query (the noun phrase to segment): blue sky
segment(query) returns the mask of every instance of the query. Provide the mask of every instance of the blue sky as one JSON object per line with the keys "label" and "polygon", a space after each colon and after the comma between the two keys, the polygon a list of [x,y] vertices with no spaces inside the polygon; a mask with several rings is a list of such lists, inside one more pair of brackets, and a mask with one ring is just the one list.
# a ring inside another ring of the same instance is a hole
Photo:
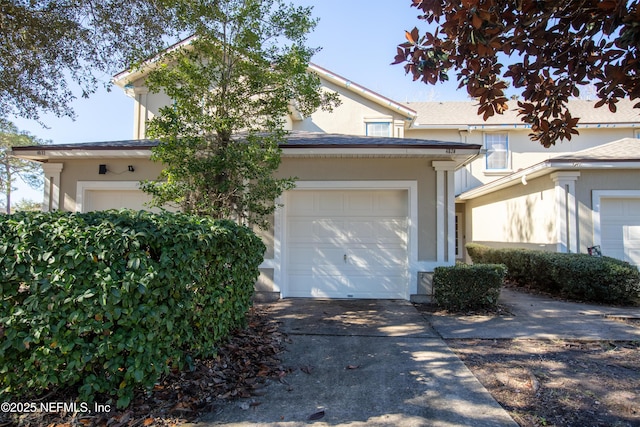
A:
{"label": "blue sky", "polygon": [[[455,76],[447,85],[428,86],[420,82],[413,82],[410,76],[405,75],[402,65],[391,65],[398,44],[404,42],[404,31],[418,26],[423,32],[427,25],[417,19],[417,10],[410,6],[411,0],[292,0],[294,4],[314,7],[312,15],[321,19],[315,31],[309,37],[308,45],[323,48],[312,60],[316,64],[394,100],[403,101],[464,100],[467,93],[463,90],[456,90]],[[28,131],[39,138],[51,140],[55,143],[72,143],[131,139],[133,131],[133,101],[115,86],[111,92],[101,89],[87,99],[79,98],[72,104],[77,116],[75,122],[68,118],[57,118],[44,115],[43,120],[49,129],[44,128],[35,122],[17,118],[13,120],[19,129]],[[24,198],[40,200],[42,191],[33,191],[21,184],[18,192],[14,193],[15,201]],[[110,76],[104,76],[104,81],[108,82]]]}

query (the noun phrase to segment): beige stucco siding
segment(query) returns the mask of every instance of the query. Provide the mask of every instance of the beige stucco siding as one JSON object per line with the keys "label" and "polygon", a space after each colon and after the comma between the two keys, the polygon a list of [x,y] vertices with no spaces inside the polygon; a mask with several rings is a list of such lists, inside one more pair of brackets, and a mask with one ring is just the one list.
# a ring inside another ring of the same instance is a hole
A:
{"label": "beige stucco siding", "polygon": [[457,193],[463,192],[525,168],[557,156],[564,155],[591,148],[620,139],[634,136],[634,128],[586,128],[580,129],[580,135],[574,136],[571,141],[565,141],[548,148],[544,147],[537,142],[530,140],[528,129],[516,129],[505,126],[504,129],[478,130],[473,130],[469,132],[461,132],[457,129],[439,130],[409,130],[405,131],[405,137],[412,138],[435,139],[444,141],[472,143],[484,146],[484,136],[488,133],[507,133],[509,149],[509,168],[505,170],[486,170],[486,157],[482,154],[458,173],[460,177],[457,184]]}
{"label": "beige stucco siding", "polygon": [[293,131],[300,131],[334,133],[350,135],[366,135],[366,121],[390,121],[393,127],[393,120],[403,120],[403,116],[390,109],[386,108],[355,93],[344,89],[321,78],[323,90],[340,93],[341,105],[334,108],[332,112],[318,110],[308,117],[301,121],[293,121],[291,126]]}
{"label": "beige stucco siding", "polygon": [[518,184],[466,202],[465,209],[467,221],[466,240],[470,242],[487,243],[498,242],[525,247],[537,247],[544,248],[555,244],[557,239],[556,234],[555,222],[556,218],[554,184],[548,175],[529,181],[526,185]]}
{"label": "beige stucco siding", "polygon": [[579,244],[580,252],[586,252],[587,248],[594,245],[593,226],[593,210],[592,195],[594,190],[640,190],[640,170],[636,169],[606,170],[583,170],[576,183],[576,198],[578,206],[578,212],[580,224],[579,237]]}
{"label": "beige stucco siding", "polygon": [[[117,181],[134,181],[138,182],[142,180],[155,179],[159,176],[161,169],[161,165],[146,159],[135,158],[137,159],[81,159],[58,162],[64,164],[60,179],[60,202],[61,210],[68,211],[76,211],[77,183],[79,181],[112,182]],[[100,163],[107,165],[108,172],[102,175],[98,173]],[[128,165],[134,166],[134,172],[128,172]]]}
{"label": "beige stucco siding", "polygon": [[418,189],[418,261],[436,260],[436,220],[435,216],[436,210],[436,173],[431,164],[432,160],[417,158],[412,159],[352,158],[329,158],[321,159],[299,158],[284,158],[277,175],[281,177],[294,177],[302,181],[352,181],[411,180],[417,181]]}

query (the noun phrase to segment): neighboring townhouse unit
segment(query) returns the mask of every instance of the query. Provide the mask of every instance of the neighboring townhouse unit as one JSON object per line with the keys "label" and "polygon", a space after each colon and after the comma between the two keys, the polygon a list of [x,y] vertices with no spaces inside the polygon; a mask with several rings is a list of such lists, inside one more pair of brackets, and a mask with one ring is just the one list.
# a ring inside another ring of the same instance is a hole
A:
{"label": "neighboring townhouse unit", "polygon": [[[436,266],[453,264],[457,258],[464,258],[464,243],[474,241],[500,246],[525,246],[559,251],[586,252],[588,246],[600,244],[604,253],[638,263],[640,180],[639,117],[628,102],[620,102],[618,114],[593,109],[590,101],[571,101],[572,114],[582,117],[579,136],[547,150],[528,138],[528,129],[519,123],[514,110],[483,123],[473,102],[430,102],[398,103],[318,66],[311,64],[308,71],[318,74],[325,90],[338,92],[343,103],[331,113],[319,111],[305,118],[292,106],[287,122],[291,133],[277,175],[297,178],[296,188],[281,195],[271,230],[261,234],[268,247],[256,290],[262,295],[276,297],[384,298],[420,299],[431,292],[424,272],[432,272]],[[123,207],[143,209],[148,197],[137,188],[141,180],[157,178],[162,166],[148,160],[155,141],[145,140],[145,125],[169,99],[146,91],[143,74],[123,72],[114,81],[134,99],[134,139],[126,141],[14,148],[14,155],[42,162],[46,177],[44,210],[86,211]]]}

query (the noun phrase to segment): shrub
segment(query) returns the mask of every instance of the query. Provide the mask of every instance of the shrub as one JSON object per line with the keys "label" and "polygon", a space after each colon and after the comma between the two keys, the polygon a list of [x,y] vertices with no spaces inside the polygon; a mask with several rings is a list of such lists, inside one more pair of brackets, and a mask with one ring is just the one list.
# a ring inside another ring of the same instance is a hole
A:
{"label": "shrub", "polygon": [[433,280],[434,292],[434,298],[437,305],[450,310],[457,311],[469,309],[492,307],[496,306],[506,271],[505,265],[490,264],[462,265],[450,267],[435,267]]}
{"label": "shrub", "polygon": [[241,325],[248,309],[265,246],[250,230],[232,223],[169,213],[157,214],[124,210],[81,214],[59,213],[21,213],[0,218],[0,283],[3,297],[0,308],[0,334],[4,335],[0,348],[0,389],[5,395],[20,398],[62,387],[78,387],[80,401],[91,401],[97,393],[116,397],[118,406],[127,406],[136,387],[151,388],[161,375],[173,367],[182,367],[195,357],[209,356],[215,353],[215,347],[232,329]]}
{"label": "shrub", "polygon": [[640,297],[640,274],[637,268],[626,262],[608,257],[595,257],[584,254],[570,254],[521,249],[495,249],[476,244],[466,245],[473,262],[487,262],[488,258],[494,262],[506,264],[508,271],[508,279],[520,286],[527,286],[562,296],[578,300],[620,304],[633,302]]}

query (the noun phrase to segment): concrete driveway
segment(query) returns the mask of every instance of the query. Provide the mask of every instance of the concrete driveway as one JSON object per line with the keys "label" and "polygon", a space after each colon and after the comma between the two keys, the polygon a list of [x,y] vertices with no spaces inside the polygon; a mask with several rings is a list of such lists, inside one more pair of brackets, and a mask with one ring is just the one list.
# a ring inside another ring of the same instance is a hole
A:
{"label": "concrete driveway", "polygon": [[284,366],[294,370],[281,382],[273,381],[264,390],[265,394],[250,400],[231,402],[199,422],[197,426],[301,426],[310,424],[323,426],[517,426],[431,327],[422,315],[408,301],[368,300],[333,300],[287,299],[269,305],[273,317],[281,323],[281,330],[289,335],[290,342],[282,358]]}

